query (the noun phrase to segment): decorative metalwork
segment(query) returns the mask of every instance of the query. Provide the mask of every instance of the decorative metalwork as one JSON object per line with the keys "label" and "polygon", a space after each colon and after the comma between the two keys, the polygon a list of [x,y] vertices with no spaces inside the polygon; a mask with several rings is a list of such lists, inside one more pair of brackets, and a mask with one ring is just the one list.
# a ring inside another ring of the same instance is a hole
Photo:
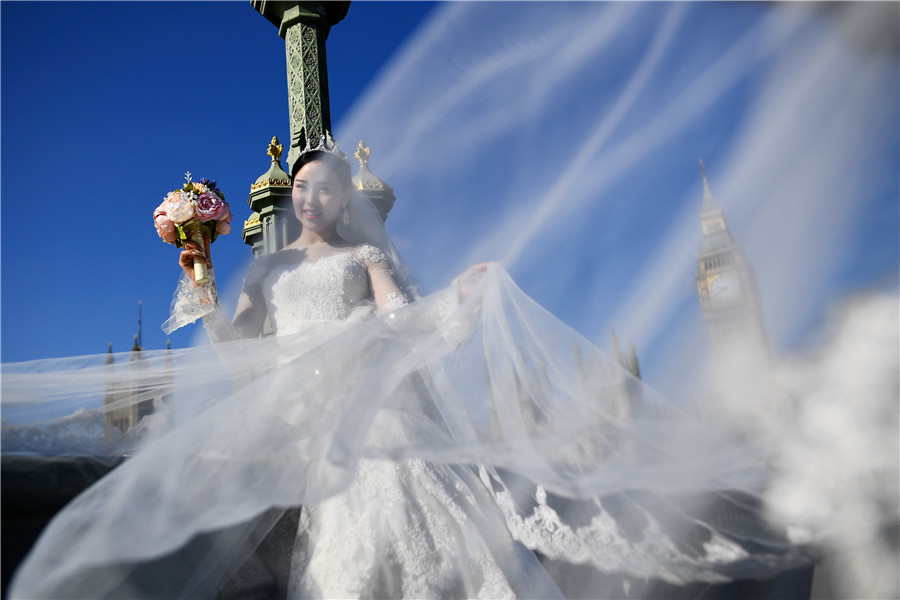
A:
{"label": "decorative metalwork", "polygon": [[355,184],[356,189],[360,191],[369,190],[385,190],[386,186],[383,182],[379,181],[360,181]]}
{"label": "decorative metalwork", "polygon": [[352,179],[354,187],[365,194],[378,211],[384,221],[393,206],[396,198],[392,189],[369,170],[368,161],[372,150],[365,144],[364,140],[360,140],[354,156],[359,162],[359,168],[357,173]]}
{"label": "decorative metalwork", "polygon": [[282,155],[283,149],[283,145],[279,143],[277,136],[273,136],[267,150],[267,155],[273,158],[273,160],[279,161]]}
{"label": "decorative metalwork", "polygon": [[361,166],[367,166],[369,156],[371,151],[369,147],[365,144],[364,140],[360,140],[356,151],[353,156],[358,160]]}
{"label": "decorative metalwork", "polygon": [[310,139],[316,139],[328,126],[324,118],[323,102],[327,102],[326,91],[323,87],[325,65],[321,62],[319,33],[313,25],[301,22],[290,27],[286,32],[285,41],[287,56],[289,102],[291,141],[288,159],[289,164],[294,161],[301,145]]}
{"label": "decorative metalwork", "polygon": [[257,190],[271,186],[280,187],[291,187],[291,180],[281,167],[280,160],[283,150],[283,145],[279,143],[278,137],[274,135],[267,149],[267,155],[271,157],[271,164],[268,172],[259,178],[251,186],[251,192]]}
{"label": "decorative metalwork", "polygon": [[259,181],[251,185],[251,191],[253,191],[267,187],[273,186],[278,187],[291,187],[291,182],[289,178],[278,178],[276,179],[268,179],[264,181]]}

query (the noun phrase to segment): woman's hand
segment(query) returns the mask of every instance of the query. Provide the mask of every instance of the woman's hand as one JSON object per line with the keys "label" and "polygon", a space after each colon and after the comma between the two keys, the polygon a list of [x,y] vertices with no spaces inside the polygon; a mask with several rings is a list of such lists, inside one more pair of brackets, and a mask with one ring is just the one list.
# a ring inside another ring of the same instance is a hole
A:
{"label": "woman's hand", "polygon": [[455,282],[457,289],[460,302],[464,301],[471,293],[479,283],[482,275],[488,267],[488,263],[484,262],[475,264],[470,267],[464,272],[456,278]]}
{"label": "woman's hand", "polygon": [[204,261],[209,268],[212,268],[210,249],[210,242],[208,233],[204,230],[203,235],[204,244],[205,248],[200,248],[200,246],[194,242],[190,241],[185,242],[179,258],[179,264],[192,282],[194,279],[194,258],[199,258]]}

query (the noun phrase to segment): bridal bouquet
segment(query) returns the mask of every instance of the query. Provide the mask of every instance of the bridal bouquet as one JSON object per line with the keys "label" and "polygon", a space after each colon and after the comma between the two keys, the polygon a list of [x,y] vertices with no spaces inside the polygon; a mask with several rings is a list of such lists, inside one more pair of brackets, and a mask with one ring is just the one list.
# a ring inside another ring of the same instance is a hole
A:
{"label": "bridal bouquet", "polygon": [[[154,222],[158,235],[166,242],[181,248],[187,241],[195,242],[204,253],[207,247],[204,236],[212,243],[219,234],[226,234],[230,232],[232,215],[228,204],[224,199],[224,195],[218,188],[215,181],[204,179],[192,183],[190,171],[186,175],[186,182],[182,188],[169,192],[161,204],[153,211]],[[205,261],[199,257],[194,257],[194,280],[201,285],[209,280]]]}

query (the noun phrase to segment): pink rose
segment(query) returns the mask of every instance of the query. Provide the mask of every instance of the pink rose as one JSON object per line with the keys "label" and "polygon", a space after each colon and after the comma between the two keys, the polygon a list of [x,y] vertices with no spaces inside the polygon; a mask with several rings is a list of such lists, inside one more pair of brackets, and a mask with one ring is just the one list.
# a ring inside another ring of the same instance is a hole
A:
{"label": "pink rose", "polygon": [[231,228],[230,223],[232,219],[232,213],[230,212],[230,208],[227,202],[224,201],[225,215],[218,220],[216,224],[217,234],[222,235],[230,233]]}
{"label": "pink rose", "polygon": [[212,220],[218,221],[229,211],[225,203],[215,192],[207,191],[198,197],[196,203],[196,218],[202,222],[206,222]]}
{"label": "pink rose", "polygon": [[169,193],[163,203],[168,218],[174,223],[181,224],[194,217],[194,202],[189,195],[180,190]]}
{"label": "pink rose", "polygon": [[163,213],[155,216],[154,223],[158,234],[166,243],[174,244],[177,236],[175,227],[171,220]]}
{"label": "pink rose", "polygon": [[167,217],[165,203],[165,202],[155,209],[153,214],[154,222],[158,234],[166,243],[174,243],[176,238],[176,232],[175,227],[171,220]]}

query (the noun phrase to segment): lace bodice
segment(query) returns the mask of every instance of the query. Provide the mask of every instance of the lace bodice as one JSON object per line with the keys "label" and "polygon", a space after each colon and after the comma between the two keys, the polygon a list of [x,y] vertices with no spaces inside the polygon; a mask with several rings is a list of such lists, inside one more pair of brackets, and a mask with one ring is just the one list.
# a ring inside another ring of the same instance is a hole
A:
{"label": "lace bodice", "polygon": [[372,304],[366,267],[350,253],[342,253],[323,258],[315,262],[304,262],[296,266],[280,264],[271,269],[262,279],[261,288],[272,324],[277,334],[293,333],[308,325],[314,325],[346,321],[355,308],[364,309]]}
{"label": "lace bodice", "polygon": [[261,299],[277,336],[295,333],[306,327],[363,320],[373,315],[376,309],[389,312],[409,302],[393,281],[390,265],[379,248],[365,245],[344,249],[335,253],[318,256],[306,250],[289,250],[260,259],[249,272],[244,284],[244,293],[250,298]]}

